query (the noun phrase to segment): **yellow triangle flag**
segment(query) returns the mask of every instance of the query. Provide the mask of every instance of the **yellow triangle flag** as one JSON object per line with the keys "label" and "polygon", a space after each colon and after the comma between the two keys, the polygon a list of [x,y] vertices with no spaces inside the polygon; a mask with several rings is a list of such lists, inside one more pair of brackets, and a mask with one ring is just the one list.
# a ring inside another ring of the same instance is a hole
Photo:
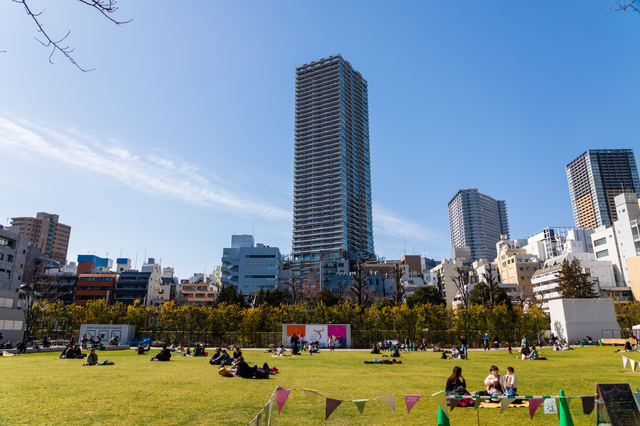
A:
{"label": "yellow triangle flag", "polygon": [[382,401],[383,401],[389,405],[393,412],[395,412],[395,399],[396,399],[395,395],[390,395],[392,396],[386,396],[378,399]]}
{"label": "yellow triangle flag", "polygon": [[446,395],[445,391],[441,391],[437,393],[432,395],[432,396],[436,402],[448,418],[449,414],[447,408],[447,402]]}
{"label": "yellow triangle flag", "polygon": [[501,398],[501,403],[500,414],[502,414],[507,408],[513,400],[505,397],[504,396],[502,400]]}
{"label": "yellow triangle flag", "polygon": [[353,400],[360,412],[362,415],[365,405],[366,402],[370,400],[367,399],[361,399],[357,400]]}

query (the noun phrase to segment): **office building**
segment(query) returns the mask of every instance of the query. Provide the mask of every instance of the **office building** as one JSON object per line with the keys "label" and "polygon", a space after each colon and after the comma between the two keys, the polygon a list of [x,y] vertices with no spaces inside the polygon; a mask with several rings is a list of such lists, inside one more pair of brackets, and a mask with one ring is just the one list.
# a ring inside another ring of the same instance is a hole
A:
{"label": "office building", "polygon": [[140,271],[130,269],[130,259],[117,258],[117,270],[119,275],[114,296],[114,302],[121,302],[127,305],[134,304],[135,300],[139,300],[146,306],[159,306],[170,299],[171,293],[171,282],[162,282],[162,273],[160,265],[155,263],[155,259],[149,258],[147,263],[143,264]]}
{"label": "office building", "polygon": [[38,212],[36,218],[28,217],[16,217],[11,219],[12,227],[16,228],[20,234],[26,236],[29,242],[37,247],[41,250],[40,256],[57,262],[61,265],[65,265],[66,261],[71,227],[70,226],[59,223],[59,215],[42,212]]}
{"label": "office building", "polygon": [[478,192],[478,189],[460,189],[448,204],[451,239],[452,247],[470,247],[470,262],[482,259],[495,259],[497,254],[496,249],[496,243],[505,237],[509,239],[509,228],[505,201],[496,200],[489,196]]}
{"label": "office building", "polygon": [[22,282],[26,262],[27,250],[27,239],[23,236],[17,233],[17,229],[13,228],[5,228],[0,225],[0,290],[14,292],[18,291]]}
{"label": "office building", "polygon": [[92,255],[78,255],[77,271],[78,275],[75,291],[75,304],[80,305],[86,305],[89,300],[104,300],[107,305],[113,304],[118,274],[111,272],[112,260],[107,258],[102,258]]}
{"label": "office building", "polygon": [[242,292],[245,296],[255,291],[263,290],[272,290],[283,287],[284,281],[288,276],[288,271],[283,271],[283,258],[280,252],[279,248],[266,246],[260,243],[256,244],[252,235],[232,235],[231,247],[223,249],[221,286],[232,285],[236,286],[238,292]]}
{"label": "office building", "polygon": [[294,180],[294,205],[292,258],[292,271],[305,279],[310,269],[318,269],[321,259],[374,259],[374,243],[373,239],[367,81],[340,54],[298,67],[296,73]]}
{"label": "office building", "polygon": [[566,166],[566,170],[570,193],[575,223],[577,227],[586,228],[594,228],[602,226],[611,226],[617,219],[617,215],[614,198],[621,193],[633,193],[640,198],[640,183],[634,154],[632,149],[613,149],[611,150],[588,150]]}

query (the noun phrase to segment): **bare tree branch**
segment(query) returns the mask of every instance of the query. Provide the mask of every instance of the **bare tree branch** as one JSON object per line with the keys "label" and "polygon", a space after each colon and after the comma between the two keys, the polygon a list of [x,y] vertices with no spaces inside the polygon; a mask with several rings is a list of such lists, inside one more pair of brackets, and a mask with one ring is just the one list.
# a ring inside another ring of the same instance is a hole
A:
{"label": "bare tree branch", "polygon": [[[38,30],[44,37],[45,41],[41,40],[36,36],[36,40],[46,47],[53,47],[48,61],[53,64],[52,58],[56,50],[60,52],[74,65],[83,72],[93,71],[95,69],[84,69],[75,61],[71,55],[75,49],[60,44],[70,35],[70,31],[63,37],[56,41],[46,32],[40,19],[45,10],[38,12],[33,12],[29,6],[26,0],[12,0],[12,1],[23,5],[28,16],[32,18],[38,28]],[[104,16],[112,22],[119,26],[126,23],[131,22],[131,20],[125,21],[119,21],[112,18],[109,14],[114,13],[117,9],[115,0],[78,0],[79,2],[89,6],[99,11]]]}
{"label": "bare tree branch", "polygon": [[631,11],[639,12],[640,10],[636,3],[637,0],[614,0],[614,3],[610,7],[606,16],[614,12],[618,12],[619,11],[624,12],[630,9]]}

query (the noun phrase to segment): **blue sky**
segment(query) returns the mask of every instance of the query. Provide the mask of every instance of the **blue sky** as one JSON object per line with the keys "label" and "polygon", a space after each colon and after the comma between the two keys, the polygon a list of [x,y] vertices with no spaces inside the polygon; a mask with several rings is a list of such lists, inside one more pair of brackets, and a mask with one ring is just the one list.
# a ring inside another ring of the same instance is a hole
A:
{"label": "blue sky", "polygon": [[74,59],[93,72],[81,73],[58,53],[48,62],[49,51],[36,42],[36,29],[20,5],[8,1],[0,5],[0,114],[0,156],[3,165],[0,218],[33,215],[40,210],[59,214],[62,222],[72,226],[69,260],[86,253],[143,260],[144,253],[174,267],[181,279],[216,266],[233,233],[254,233],[257,241],[291,252],[295,67],[340,52],[369,82],[369,99],[375,246],[377,254],[396,259],[408,252],[442,260],[450,251],[447,204],[459,188],[475,188],[498,199],[506,199],[512,238],[524,238],[547,226],[574,226],[564,166],[587,149],[638,148],[638,112],[640,108],[640,13],[606,13],[612,1],[520,2],[435,2],[329,1],[319,2],[195,1],[184,7],[165,0],[156,3],[120,1],[116,18],[134,21],[118,28],[84,5],[71,1],[53,3],[34,0],[34,10],[46,9],[40,19],[57,39],[72,30],[65,43],[74,48]]}

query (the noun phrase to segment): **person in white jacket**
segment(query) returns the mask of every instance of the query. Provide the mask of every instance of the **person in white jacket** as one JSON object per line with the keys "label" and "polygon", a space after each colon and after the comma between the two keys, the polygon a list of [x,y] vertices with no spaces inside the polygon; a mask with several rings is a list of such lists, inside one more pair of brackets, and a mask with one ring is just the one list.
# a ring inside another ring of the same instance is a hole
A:
{"label": "person in white jacket", "polygon": [[491,386],[497,381],[500,385],[502,389],[506,389],[506,379],[504,375],[500,375],[498,367],[494,365],[490,367],[490,373],[487,377],[484,382],[487,391],[489,391]]}

